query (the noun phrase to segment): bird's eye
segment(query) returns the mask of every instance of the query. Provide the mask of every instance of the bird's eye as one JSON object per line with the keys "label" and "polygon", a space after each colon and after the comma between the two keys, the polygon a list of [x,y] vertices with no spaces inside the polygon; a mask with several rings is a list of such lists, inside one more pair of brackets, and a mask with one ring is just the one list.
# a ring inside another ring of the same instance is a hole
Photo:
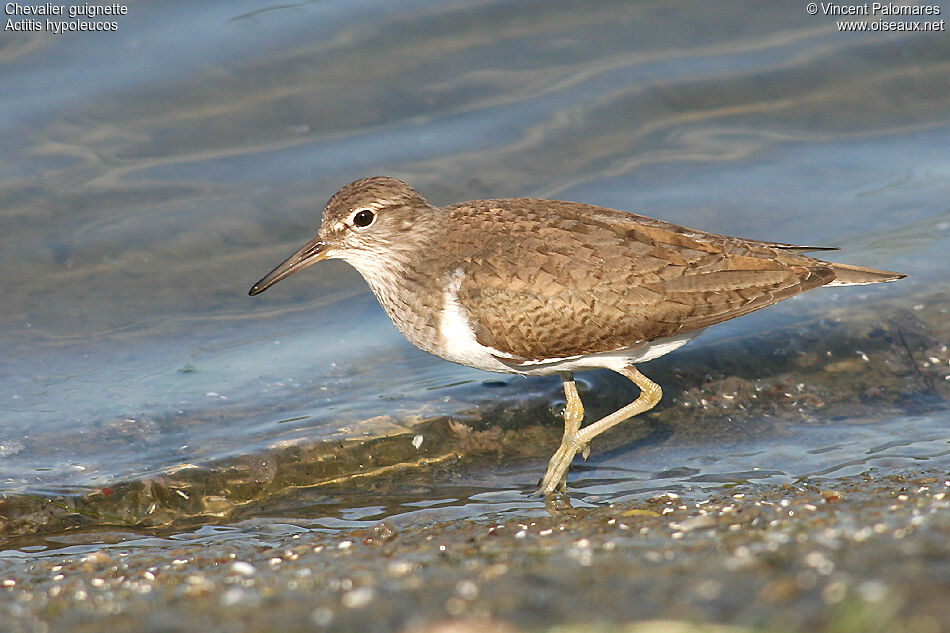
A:
{"label": "bird's eye", "polygon": [[353,225],[359,228],[364,228],[372,224],[375,219],[375,215],[372,210],[362,209],[353,215],[352,219]]}

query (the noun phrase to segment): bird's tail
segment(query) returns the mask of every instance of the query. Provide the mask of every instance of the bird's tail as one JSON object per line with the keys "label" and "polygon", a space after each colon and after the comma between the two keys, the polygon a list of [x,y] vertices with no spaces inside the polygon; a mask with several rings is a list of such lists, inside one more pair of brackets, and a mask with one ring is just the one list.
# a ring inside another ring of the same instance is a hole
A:
{"label": "bird's tail", "polygon": [[835,274],[835,279],[826,285],[829,286],[839,286],[862,285],[887,282],[898,280],[906,277],[905,274],[895,272],[878,270],[870,268],[837,263],[827,262]]}

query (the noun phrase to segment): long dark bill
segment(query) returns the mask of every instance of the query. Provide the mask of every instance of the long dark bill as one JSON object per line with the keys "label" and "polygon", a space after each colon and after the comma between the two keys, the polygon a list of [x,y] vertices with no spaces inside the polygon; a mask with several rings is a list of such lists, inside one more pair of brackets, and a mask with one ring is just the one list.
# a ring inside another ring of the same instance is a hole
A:
{"label": "long dark bill", "polygon": [[248,294],[253,297],[290,275],[322,260],[327,257],[327,246],[317,238],[309,242],[275,268],[259,281],[253,285]]}

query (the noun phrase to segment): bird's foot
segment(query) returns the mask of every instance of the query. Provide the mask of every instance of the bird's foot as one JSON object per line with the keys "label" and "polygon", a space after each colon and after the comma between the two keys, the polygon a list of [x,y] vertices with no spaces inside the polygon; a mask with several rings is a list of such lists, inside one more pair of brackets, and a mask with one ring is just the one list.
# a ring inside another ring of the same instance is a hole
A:
{"label": "bird's foot", "polygon": [[576,454],[584,449],[584,445],[577,442],[572,435],[565,437],[560,446],[551,459],[546,473],[541,481],[537,495],[542,496],[550,495],[556,492],[566,492],[567,475],[570,465]]}

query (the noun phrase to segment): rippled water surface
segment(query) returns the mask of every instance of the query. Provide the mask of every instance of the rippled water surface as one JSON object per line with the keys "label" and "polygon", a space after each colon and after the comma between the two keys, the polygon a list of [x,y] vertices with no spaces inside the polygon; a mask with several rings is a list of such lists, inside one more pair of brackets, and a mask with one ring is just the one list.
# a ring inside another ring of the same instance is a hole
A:
{"label": "rippled water surface", "polygon": [[[667,490],[891,471],[915,462],[945,468],[949,441],[946,253],[950,245],[950,42],[945,33],[839,33],[831,19],[810,16],[796,3],[693,3],[407,2],[355,3],[332,1],[271,6],[253,2],[206,2],[183,15],[178,2],[135,3],[111,34],[4,33],[0,43],[0,348],[0,480],[16,533],[70,528],[74,509],[86,524],[174,526],[261,516],[295,516],[328,528],[394,517],[407,521],[533,511],[542,504],[528,497],[558,439],[559,382],[485,374],[426,355],[402,340],[357,274],[340,261],[321,264],[257,297],[246,297],[249,286],[315,232],[325,200],[344,183],[372,173],[403,177],[437,204],[484,197],[556,197],[635,211],[697,228],[755,238],[842,247],[837,260],[907,272],[909,279],[882,287],[820,290],[711,331],[678,353],[643,367],[666,387],[667,407],[594,446],[593,456],[570,475],[577,503],[597,503]],[[635,396],[623,381],[595,372],[583,376],[592,412],[606,412]],[[66,509],[51,519],[40,500],[49,497]]]}

